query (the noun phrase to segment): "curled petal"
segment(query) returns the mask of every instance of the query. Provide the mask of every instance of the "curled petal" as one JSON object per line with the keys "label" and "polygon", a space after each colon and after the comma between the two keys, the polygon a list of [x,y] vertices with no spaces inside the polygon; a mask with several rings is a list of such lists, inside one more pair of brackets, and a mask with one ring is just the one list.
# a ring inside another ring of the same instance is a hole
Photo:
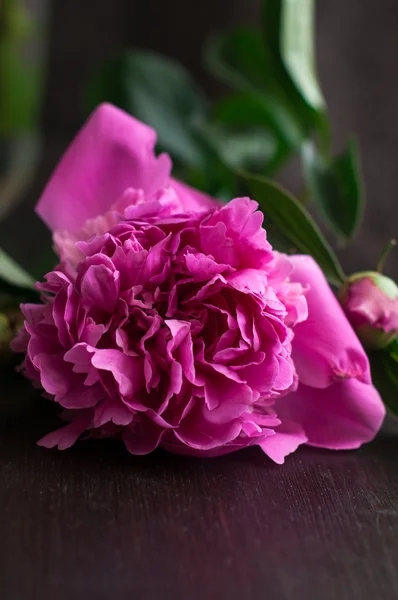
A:
{"label": "curled petal", "polygon": [[178,197],[181,205],[184,212],[194,212],[206,209],[214,208],[220,205],[218,201],[204,193],[191,187],[186,184],[175,179],[171,179],[171,185]]}
{"label": "curled petal", "polygon": [[297,449],[299,445],[306,443],[308,440],[303,428],[298,423],[290,422],[287,420],[275,429],[275,434],[267,436],[260,444],[262,449],[272,460],[278,464],[283,464],[286,456],[292,453]]}
{"label": "curled petal", "polygon": [[337,382],[326,389],[311,388],[300,384],[296,392],[278,400],[277,411],[283,420],[287,419],[301,425],[308,439],[308,444],[319,447],[338,450],[357,448],[362,444],[373,439],[382,424],[385,414],[385,409],[382,401],[376,389],[371,385],[363,383],[354,379]]}
{"label": "curled petal", "polygon": [[306,295],[308,306],[308,319],[294,328],[293,357],[301,383],[313,387],[324,388],[341,379],[355,378],[366,383],[370,383],[370,372],[368,360],[364,350],[319,267],[311,257],[298,255],[290,257],[294,266],[294,271],[291,277],[292,281],[296,281],[309,288]]}
{"label": "curled petal", "polygon": [[150,453],[158,447],[168,430],[165,426],[166,424],[157,419],[156,421],[143,414],[136,418],[130,426],[124,429],[122,438],[129,452],[136,455],[144,455]]}
{"label": "curled petal", "polygon": [[144,376],[141,361],[136,357],[124,355],[121,351],[113,349],[97,349],[94,354],[91,360],[93,366],[98,370],[111,373],[117,385],[119,391],[121,395],[130,398],[134,397],[141,389],[144,383]]}
{"label": "curled petal", "polygon": [[66,449],[72,446],[85,431],[91,422],[92,416],[91,412],[89,412],[80,415],[67,425],[45,436],[37,442],[38,445],[43,447],[50,448],[56,447],[60,450]]}
{"label": "curled petal", "polygon": [[[194,449],[198,451],[206,451],[222,447],[236,439],[241,432],[242,426],[238,419],[231,420],[224,423],[213,421],[213,414],[205,405],[197,402],[193,409],[180,426],[174,433],[175,439],[180,442],[189,449]],[[182,453],[186,453],[183,448]]]}
{"label": "curled petal", "polygon": [[42,195],[36,208],[39,215],[53,231],[57,229],[75,231],[83,227],[87,220],[107,212],[127,188],[142,189],[149,197],[167,183],[171,167],[170,158],[164,154],[156,158],[154,152],[156,134],[153,129],[131,117],[119,109],[109,104],[102,104],[95,111],[73,141],[54,172]]}

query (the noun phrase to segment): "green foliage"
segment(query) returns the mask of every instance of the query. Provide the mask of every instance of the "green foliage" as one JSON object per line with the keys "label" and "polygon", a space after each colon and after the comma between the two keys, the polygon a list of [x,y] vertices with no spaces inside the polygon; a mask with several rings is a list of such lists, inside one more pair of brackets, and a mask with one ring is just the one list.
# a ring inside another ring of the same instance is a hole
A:
{"label": "green foliage", "polygon": [[355,232],[362,214],[363,198],[358,153],[355,143],[350,142],[342,154],[334,157],[330,151],[330,128],[325,103],[317,77],[315,65],[314,0],[263,0],[261,27],[257,30],[242,27],[213,36],[204,46],[204,61],[211,73],[231,89],[230,93],[212,106],[184,67],[171,59],[151,52],[129,51],[100,68],[90,81],[87,94],[89,110],[102,101],[110,101],[157,129],[159,149],[170,153],[175,163],[177,174],[207,192],[227,200],[238,194],[247,185],[253,197],[259,201],[278,248],[294,247],[313,256],[321,265],[331,282],[340,284],[344,276],[336,256],[308,213],[291,196],[261,177],[235,176],[242,169],[258,175],[275,176],[293,156],[301,154],[306,195],[314,200],[324,221],[340,240],[347,241]]}
{"label": "green foliage", "polygon": [[188,181],[193,174],[195,182],[202,188],[209,192],[217,195],[221,190],[225,190],[232,195],[234,191],[234,177],[228,165],[231,161],[225,160],[225,136],[222,130],[217,132],[208,120],[208,104],[202,92],[196,85],[185,68],[174,60],[151,52],[130,50],[102,67],[91,78],[87,91],[87,106],[88,112],[101,102],[109,101],[150,125],[157,131],[159,150],[167,151],[176,163],[177,168]]}
{"label": "green foliage", "polygon": [[38,298],[38,294],[34,288],[35,280],[0,248],[0,308],[8,308],[13,306],[17,306],[20,302],[29,301],[34,301]]}
{"label": "green foliage", "polygon": [[[260,32],[240,29],[212,37],[205,46],[204,55],[205,64],[214,75],[233,88],[237,93],[220,101],[215,107],[214,112],[219,121],[229,125],[242,126],[247,124],[264,127],[272,137],[275,147],[275,155],[278,156],[277,166],[286,162],[293,152],[299,148],[308,130],[306,119],[300,114],[278,78],[275,62],[271,54],[267,50]],[[265,167],[268,173],[273,170]]]}
{"label": "green foliage", "polygon": [[322,157],[311,142],[304,144],[302,150],[302,159],[304,176],[311,195],[316,202],[322,216],[331,229],[339,239],[346,242],[353,236],[358,227],[363,209],[363,198],[362,183],[359,164],[359,153],[355,141],[351,140],[342,154],[326,160]]}
{"label": "green foliage", "polygon": [[93,108],[101,100],[110,101],[126,110],[137,118],[153,126],[157,130],[159,144],[177,158],[193,165],[201,164],[205,159],[203,155],[205,151],[197,132],[206,118],[206,101],[186,70],[179,64],[171,59],[148,52],[129,51],[108,64],[96,74],[91,82],[88,93],[89,108]]}
{"label": "green foliage", "polygon": [[316,76],[314,50],[315,45],[314,34],[314,0],[285,0],[278,3],[282,10],[280,30],[280,52],[283,63],[302,99],[316,111],[323,111],[326,105]]}
{"label": "green foliage", "polygon": [[205,47],[205,62],[212,73],[236,91],[223,99],[215,106],[214,113],[216,120],[230,127],[246,125],[264,128],[273,139],[274,151],[261,173],[269,176],[277,173],[294,154],[302,154],[303,173],[310,197],[316,202],[321,217],[338,239],[347,242],[354,234],[358,226],[363,209],[363,198],[358,149],[354,142],[350,142],[344,152],[340,155],[333,157],[330,151],[330,129],[325,103],[317,77],[315,65],[314,0],[264,0],[262,15],[262,32],[240,29],[214,36]]}
{"label": "green foliage", "polygon": [[273,182],[263,177],[250,174],[243,172],[242,177],[247,185],[253,198],[257,200],[264,214],[270,218],[284,236],[292,243],[296,250],[313,256],[323,270],[329,281],[336,285],[340,285],[344,280],[344,274],[337,258],[310,215],[300,203],[285,190]]}
{"label": "green foliage", "polygon": [[370,361],[373,382],[382,396],[385,405],[393,416],[398,417],[398,340],[394,340],[386,349],[382,350],[368,352],[368,356]]}

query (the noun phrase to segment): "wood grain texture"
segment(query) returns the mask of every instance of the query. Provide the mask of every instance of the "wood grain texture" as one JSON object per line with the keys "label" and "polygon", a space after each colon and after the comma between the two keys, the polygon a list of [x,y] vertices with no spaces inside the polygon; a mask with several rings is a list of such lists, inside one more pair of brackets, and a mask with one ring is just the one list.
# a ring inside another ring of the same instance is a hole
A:
{"label": "wood grain texture", "polygon": [[283,467],[276,466],[255,448],[222,458],[202,460],[173,456],[159,451],[148,457],[131,457],[117,441],[86,441],[63,453],[35,447],[35,440],[58,424],[49,406],[21,378],[0,374],[0,597],[4,600],[156,599],[279,600],[392,600],[398,598],[398,434],[393,430],[357,452],[337,453],[304,448],[288,459]]}

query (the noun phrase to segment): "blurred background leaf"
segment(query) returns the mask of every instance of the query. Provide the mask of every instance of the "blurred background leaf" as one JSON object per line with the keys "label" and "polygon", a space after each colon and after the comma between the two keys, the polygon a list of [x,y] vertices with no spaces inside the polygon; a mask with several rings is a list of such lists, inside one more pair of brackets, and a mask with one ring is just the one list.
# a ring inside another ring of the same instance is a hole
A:
{"label": "blurred background leaf", "polygon": [[322,217],[339,240],[346,243],[355,233],[359,225],[364,206],[362,181],[359,163],[359,155],[357,145],[354,140],[350,140],[345,149],[340,155],[327,159],[320,154],[312,142],[306,142],[302,149],[302,161],[304,177],[311,197],[316,203]]}
{"label": "blurred background leaf", "polygon": [[33,301],[37,300],[39,296],[38,292],[34,289],[35,280],[3,250],[0,248],[0,311],[8,308],[17,307],[20,302]]}
{"label": "blurred background leaf", "polygon": [[87,94],[88,108],[90,112],[101,101],[109,101],[123,108],[137,118],[153,126],[157,132],[159,145],[169,150],[172,155],[192,165],[197,165],[203,162],[203,149],[197,135],[197,130],[206,118],[207,104],[202,93],[197,87],[187,71],[176,61],[153,53],[140,51],[129,51],[109,63],[94,76],[89,86]]}
{"label": "blurred background leaf", "polygon": [[[307,11],[303,19],[307,26],[304,34],[301,30],[301,16],[287,0],[263,0],[262,10],[263,37],[269,62],[272,67],[271,71],[280,88],[290,100],[296,118],[301,124],[307,134],[313,130],[317,119],[315,114],[320,107],[308,101],[307,93],[308,89],[308,75],[298,74],[298,65],[302,66],[311,63],[311,53],[313,56],[313,45],[314,39],[313,35],[312,5],[304,6],[307,0],[300,1],[299,6]],[[305,40],[299,38],[303,35],[307,35]],[[311,81],[315,81],[314,73]]]}
{"label": "blurred background leaf", "polygon": [[204,61],[210,72],[237,92],[237,93],[219,101],[214,108],[214,113],[218,121],[231,125],[242,125],[261,126],[268,131],[275,147],[274,156],[262,172],[272,174],[285,163],[299,147],[305,136],[306,124],[297,114],[296,108],[276,76],[274,60],[264,43],[261,33],[252,30],[236,29],[237,30],[211,37],[204,48]]}
{"label": "blurred background leaf", "polygon": [[310,215],[300,203],[285,190],[272,181],[260,176],[256,176],[248,173],[242,173],[242,177],[248,187],[252,197],[256,199],[265,215],[269,217],[285,237],[289,239],[297,250],[314,257],[324,272],[330,283],[339,286],[343,282],[345,277],[341,266],[336,256]]}
{"label": "blurred background leaf", "polygon": [[4,250],[0,249],[0,280],[21,288],[33,288],[35,283],[34,279],[21,267],[10,257],[9,257]]}
{"label": "blurred background leaf", "polygon": [[280,52],[285,67],[302,98],[307,104],[317,111],[325,109],[325,104],[315,71],[314,40],[314,15],[315,9],[314,0],[283,0],[280,4],[282,13],[280,27]]}
{"label": "blurred background leaf", "polygon": [[375,351],[369,351],[368,355],[371,367],[372,379],[374,384],[380,393],[387,408],[394,417],[398,418],[398,342],[396,339],[390,346],[383,350]]}
{"label": "blurred background leaf", "polygon": [[[187,70],[175,60],[151,52],[131,50],[105,64],[93,75],[87,88],[87,113],[102,101],[112,102],[156,129],[158,136],[158,149],[166,151],[172,156],[177,174],[192,184],[226,201],[241,192],[234,172],[242,169],[258,174],[272,176],[278,173],[292,157],[302,155],[303,175],[311,197],[315,200],[322,218],[339,239],[347,241],[357,228],[362,208],[362,199],[357,151],[351,142],[343,154],[334,158],[329,155],[329,127],[323,97],[316,77],[314,53],[314,1],[303,0],[298,11],[296,3],[289,0],[265,0],[263,4],[263,29],[259,31],[241,28],[211,37],[204,49],[204,60],[210,71],[235,91],[211,106]],[[272,206],[263,199],[261,205],[271,222],[279,246],[288,244],[313,255],[322,265],[331,281],[338,284],[344,275],[327,242],[316,227],[316,235],[309,236],[315,225],[311,217],[297,207],[297,202],[282,201],[286,214],[278,212],[280,207]]]}
{"label": "blurred background leaf", "polygon": [[155,53],[137,50],[130,50],[101,67],[93,74],[86,91],[87,113],[103,101],[111,102],[137,118],[152,126],[158,134],[158,149],[169,153],[176,164],[176,168],[188,181],[209,192],[218,195],[222,192],[234,194],[234,178],[227,165],[219,154],[222,139],[217,140],[208,123],[208,102],[185,68],[180,64],[172,59]]}

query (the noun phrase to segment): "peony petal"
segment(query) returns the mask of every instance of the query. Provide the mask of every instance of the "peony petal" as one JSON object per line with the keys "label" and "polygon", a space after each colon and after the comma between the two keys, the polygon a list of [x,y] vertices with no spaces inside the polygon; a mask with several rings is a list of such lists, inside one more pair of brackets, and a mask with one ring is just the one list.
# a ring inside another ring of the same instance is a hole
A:
{"label": "peony petal", "polygon": [[105,398],[106,394],[100,385],[83,386],[81,382],[79,384],[75,384],[76,387],[72,388],[64,395],[56,395],[55,399],[62,407],[69,409],[80,409],[92,407]]}
{"label": "peony petal", "polygon": [[[63,359],[63,353],[49,354],[42,352],[44,353],[36,353],[32,358],[32,362],[34,366],[40,373],[40,382],[46,392],[52,395],[63,396],[69,392],[71,385],[71,368]],[[32,340],[31,338],[30,344],[32,344]]]}
{"label": "peony petal", "polygon": [[131,398],[137,394],[142,388],[144,384],[144,375],[142,362],[139,357],[126,356],[121,351],[113,349],[96,349],[92,359],[92,365],[101,371],[110,372],[117,384],[120,394],[127,398]]}
{"label": "peony petal", "polygon": [[53,174],[42,195],[36,208],[38,214],[52,230],[58,229],[76,231],[83,227],[87,219],[106,213],[127,188],[143,189],[145,195],[149,197],[167,183],[171,167],[171,162],[168,156],[164,154],[156,158],[154,152],[156,137],[154,130],[110,104],[102,104],[95,111],[70,145]]}
{"label": "peony petal", "polygon": [[96,429],[107,423],[112,422],[116,425],[126,426],[130,424],[134,417],[134,413],[124,404],[120,400],[108,398],[99,404],[95,409],[93,425]]}
{"label": "peony petal", "polygon": [[207,373],[205,384],[205,400],[208,413],[206,410],[207,419],[213,423],[226,423],[242,415],[253,401],[253,391],[244,383],[239,383],[225,377]]}
{"label": "peony petal", "polygon": [[276,428],[274,435],[269,435],[259,444],[264,452],[275,462],[278,464],[283,464],[286,456],[294,452],[298,447],[298,446],[307,442],[307,437],[303,429],[299,424],[287,421],[284,421],[281,425]]}
{"label": "peony petal", "polygon": [[91,411],[80,415],[67,425],[45,436],[38,441],[37,445],[48,448],[52,448],[56,446],[60,451],[71,447],[84,432],[90,424],[92,417]]}
{"label": "peony petal", "polygon": [[132,454],[137,455],[144,455],[150,453],[158,447],[168,430],[164,428],[161,424],[156,423],[145,415],[144,414],[137,417],[137,421],[133,421],[132,425],[125,428],[122,437],[128,451]]}
{"label": "peony petal", "polygon": [[119,280],[119,273],[111,270],[103,264],[98,265],[91,265],[83,275],[81,281],[81,304],[87,310],[93,309],[98,309],[112,314],[116,304],[119,294],[120,285]]}
{"label": "peony petal", "polygon": [[312,387],[324,388],[341,379],[355,378],[366,383],[370,383],[370,372],[368,360],[365,352],[319,267],[311,257],[298,255],[290,257],[295,269],[290,279],[309,287],[306,297],[308,304],[308,319],[294,327],[295,336],[293,342],[293,358],[301,383]]}
{"label": "peony petal", "polygon": [[201,404],[201,400],[197,399],[195,405],[188,415],[186,416],[178,429],[174,431],[174,436],[183,444],[189,447],[199,450],[208,450],[220,447],[231,442],[237,438],[241,432],[242,426],[238,419],[234,419],[224,423],[216,422],[212,421],[213,416],[212,411],[208,410],[205,405]]}
{"label": "peony petal", "polygon": [[326,389],[311,388],[300,384],[297,391],[277,401],[276,411],[281,418],[291,420],[302,426],[308,438],[308,444],[319,447],[334,449],[348,449],[357,448],[362,444],[373,439],[382,424],[385,414],[385,409],[382,401],[376,389],[371,385],[353,379],[337,382]]}
{"label": "peony petal", "polygon": [[[355,282],[348,289],[348,294],[344,304],[344,309],[352,324],[356,328],[365,325],[369,325],[375,328],[383,330],[388,333],[398,330],[398,298],[389,296],[381,289],[376,284],[370,277],[364,277]],[[393,288],[390,294],[395,294],[395,289]]]}
{"label": "peony petal", "polygon": [[211,209],[220,206],[220,202],[204,193],[189,186],[184,183],[174,179],[171,179],[171,184],[178,197],[184,211],[188,212],[201,210],[202,209]]}
{"label": "peony petal", "polygon": [[266,239],[266,233],[262,226],[263,214],[257,210],[258,204],[248,198],[236,198],[221,208],[209,214],[209,217],[205,218],[200,229],[202,251],[213,256],[217,261],[239,269],[245,268],[264,269],[273,259],[272,247]]}

